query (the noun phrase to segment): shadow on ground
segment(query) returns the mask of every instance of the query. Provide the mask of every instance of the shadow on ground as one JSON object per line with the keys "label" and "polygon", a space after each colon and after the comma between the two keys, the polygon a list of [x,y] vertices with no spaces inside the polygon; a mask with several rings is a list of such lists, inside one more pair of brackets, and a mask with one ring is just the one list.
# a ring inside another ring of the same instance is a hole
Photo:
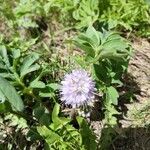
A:
{"label": "shadow on ground", "polygon": [[128,111],[127,104],[131,104],[135,102],[139,102],[138,98],[136,97],[140,96],[141,90],[133,76],[131,74],[127,73],[123,78],[122,83],[123,81],[123,86],[118,88],[119,96],[120,94],[118,101],[118,106],[117,104],[116,108],[121,114],[117,116],[118,118],[118,122],[121,119],[123,119],[124,115],[125,117]]}
{"label": "shadow on ground", "polygon": [[141,127],[137,128],[133,128],[129,127],[130,128],[121,128],[117,129],[107,128],[102,129],[102,134],[100,144],[102,146],[97,149],[99,150],[150,150],[150,127],[148,128]]}
{"label": "shadow on ground", "polygon": [[[118,106],[117,104],[116,108],[120,113],[121,114],[117,116],[118,118],[118,120],[123,119],[123,116],[127,116],[126,115],[128,111],[128,109],[126,105],[128,104],[132,104],[134,102],[138,102],[138,100],[136,96],[136,95],[140,95],[141,90],[140,88],[131,74],[126,74],[123,78],[122,83],[123,81],[123,86],[118,88],[117,89],[119,93]],[[94,103],[94,106],[91,113],[91,116],[90,120],[93,121],[102,121],[100,120],[104,119],[104,111],[106,111],[102,109],[103,101],[102,103],[102,98],[98,98],[99,100]]]}

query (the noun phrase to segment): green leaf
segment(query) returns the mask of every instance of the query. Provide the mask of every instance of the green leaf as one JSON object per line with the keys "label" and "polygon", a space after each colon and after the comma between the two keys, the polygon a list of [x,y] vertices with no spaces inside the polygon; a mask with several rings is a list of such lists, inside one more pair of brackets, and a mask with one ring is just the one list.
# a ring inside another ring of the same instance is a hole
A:
{"label": "green leaf", "polygon": [[[129,57],[131,54],[131,48],[128,42],[117,33],[115,32],[103,30],[103,32],[96,31],[92,25],[91,27],[90,25],[85,34],[81,34],[75,39],[74,40],[74,44],[78,47],[85,51],[86,55],[85,57],[90,59],[91,61],[91,63],[95,64],[99,62],[107,59],[110,60],[114,60],[117,62],[127,62],[130,57]],[[91,57],[93,58],[90,58]]]}
{"label": "green leaf", "polygon": [[93,45],[96,47],[98,47],[100,44],[100,39],[99,34],[95,29],[93,26],[89,26],[86,32],[86,35],[93,41]]}
{"label": "green leaf", "polygon": [[14,59],[18,58],[22,55],[21,54],[19,49],[15,49],[12,51],[13,57]]}
{"label": "green leaf", "polygon": [[53,110],[52,115],[52,120],[53,122],[57,122],[58,120],[58,116],[60,109],[60,105],[57,103],[56,103]]}
{"label": "green leaf", "polygon": [[8,56],[6,47],[2,45],[2,47],[0,44],[0,56],[2,56],[3,60],[8,67],[10,67],[10,64]]}
{"label": "green leaf", "polygon": [[95,46],[95,42],[92,38],[85,34],[81,33],[78,37],[80,40],[84,41],[84,44],[89,44],[89,45],[94,47]]}
{"label": "green leaf", "polygon": [[6,98],[6,100],[8,100],[12,107],[13,108],[18,111],[22,111],[24,107],[23,101],[22,101],[21,97],[20,97],[15,89],[7,80],[0,76],[0,91]]}
{"label": "green leaf", "polygon": [[95,56],[95,52],[98,48],[100,44],[100,39],[99,32],[95,30],[93,26],[89,26],[85,34],[83,34],[83,33],[78,36],[79,37],[75,39],[74,42],[76,46],[77,46],[86,52],[86,54],[92,56],[90,57],[94,57]]}
{"label": "green leaf", "polygon": [[0,103],[0,113],[4,113],[12,111],[12,108],[9,102],[7,100],[2,103]]}
{"label": "green leaf", "polygon": [[9,78],[13,79],[14,78],[13,74],[7,73],[0,73],[0,76],[4,78]]}
{"label": "green leaf", "polygon": [[109,84],[111,80],[109,74],[108,76],[108,71],[107,64],[104,62],[100,62],[102,63],[97,64],[99,65],[95,64],[93,65],[94,69],[94,72],[95,74],[98,79],[98,80],[102,81],[106,84]]}
{"label": "green leaf", "polygon": [[24,60],[20,69],[20,73],[21,77],[22,77],[29,73],[39,69],[41,67],[37,64],[33,65],[31,64],[35,63],[35,60],[36,62],[39,58],[39,55],[36,53],[32,53],[31,55],[27,56]]}
{"label": "green leaf", "polygon": [[40,107],[36,107],[33,111],[34,116],[38,119],[40,119],[41,115],[45,113],[45,107],[43,106],[38,106]]}
{"label": "green leaf", "polygon": [[40,126],[36,128],[38,129],[37,130],[40,135],[44,138],[49,145],[53,144],[55,142],[60,140],[61,142],[62,140],[62,138],[56,133],[49,129],[45,126]]}
{"label": "green leaf", "polygon": [[5,109],[5,104],[4,103],[0,103],[0,113],[5,112],[6,108]]}
{"label": "green leaf", "polygon": [[111,87],[107,87],[107,89],[106,96],[108,101],[110,101],[115,105],[119,104],[118,103],[118,101],[119,95],[117,91],[114,87],[110,86]]}
{"label": "green leaf", "polygon": [[42,139],[42,138],[38,132],[37,133],[37,128],[35,128],[35,125],[34,127],[30,127],[28,132],[26,136],[28,141],[32,141],[33,142],[40,139],[41,141]]}
{"label": "green leaf", "polygon": [[40,66],[37,64],[30,66],[24,73],[23,72],[21,77],[29,73],[37,70],[40,69]]}
{"label": "green leaf", "polygon": [[75,45],[85,51],[87,55],[91,55],[89,56],[94,57],[95,52],[94,52],[93,48],[89,45],[85,44],[85,41],[81,41],[80,39],[75,39],[74,42]]}
{"label": "green leaf", "polygon": [[60,105],[57,103],[56,103],[53,109],[52,116],[53,125],[52,123],[50,126],[50,128],[55,131],[57,131],[57,130],[62,128],[62,127],[67,125],[70,121],[70,119],[64,117],[60,117],[58,116],[60,109]]}
{"label": "green leaf", "polygon": [[80,131],[79,132],[81,133],[82,139],[82,143],[84,146],[86,150],[95,150],[96,148],[96,137],[85,120],[83,120],[85,119],[81,117],[77,117],[77,121],[78,121],[80,127]]}
{"label": "green leaf", "polygon": [[4,103],[6,98],[5,97],[1,90],[0,91],[0,103]]}
{"label": "green leaf", "polygon": [[123,84],[119,79],[115,79],[113,78],[111,83],[114,84],[118,84],[119,86],[123,86]]}
{"label": "green leaf", "polygon": [[45,88],[45,83],[41,81],[35,80],[31,82],[30,85],[31,88]]}
{"label": "green leaf", "polygon": [[93,24],[98,18],[99,14],[99,7],[98,9],[99,4],[98,6],[99,1],[97,0],[83,0],[81,1],[79,3],[79,1],[75,4],[77,5],[76,9],[72,12],[74,13],[72,14],[74,19],[78,21],[76,25],[77,30],[78,29],[84,27],[86,27]]}
{"label": "green leaf", "polygon": [[42,97],[49,97],[54,99],[55,95],[55,91],[60,89],[60,85],[56,83],[49,83],[51,84],[47,84],[45,88],[41,91],[39,92],[39,96]]}
{"label": "green leaf", "polygon": [[44,125],[49,126],[51,120],[50,115],[49,113],[45,113],[43,114],[42,114],[39,120],[39,123]]}
{"label": "green leaf", "polygon": [[46,92],[39,92],[39,96],[42,97],[47,97],[52,98],[56,95],[54,93]]}
{"label": "green leaf", "polygon": [[0,69],[2,69],[6,70],[6,66],[2,63],[4,62],[0,62]]}
{"label": "green leaf", "polygon": [[123,52],[128,46],[126,42],[125,42],[120,38],[121,39],[117,39],[107,40],[103,45],[104,49],[107,49],[105,50],[109,49],[113,49],[113,48],[117,50],[119,50]]}
{"label": "green leaf", "polygon": [[37,118],[40,123],[40,124],[44,125],[49,126],[50,122],[50,115],[48,112],[47,114],[44,106],[40,106],[36,108],[35,108],[33,112],[35,117]]}
{"label": "green leaf", "polygon": [[54,90],[55,91],[60,89],[60,85],[57,83],[49,83],[51,84],[47,84],[46,86]]}
{"label": "green leaf", "polygon": [[117,123],[117,118],[113,115],[117,115],[120,114],[115,108],[113,105],[109,104],[107,104],[105,114],[105,118],[106,124],[108,124],[112,126],[112,127],[116,125]]}

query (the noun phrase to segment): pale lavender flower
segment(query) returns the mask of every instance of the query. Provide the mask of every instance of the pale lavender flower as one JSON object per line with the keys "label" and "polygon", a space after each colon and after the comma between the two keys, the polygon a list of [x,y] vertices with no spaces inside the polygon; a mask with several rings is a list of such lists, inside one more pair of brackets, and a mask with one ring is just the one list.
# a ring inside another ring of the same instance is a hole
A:
{"label": "pale lavender flower", "polygon": [[66,74],[63,81],[61,83],[61,101],[68,105],[71,105],[73,107],[78,107],[83,105],[86,104],[94,99],[95,84],[92,79],[89,75],[85,70],[73,70],[70,74]]}

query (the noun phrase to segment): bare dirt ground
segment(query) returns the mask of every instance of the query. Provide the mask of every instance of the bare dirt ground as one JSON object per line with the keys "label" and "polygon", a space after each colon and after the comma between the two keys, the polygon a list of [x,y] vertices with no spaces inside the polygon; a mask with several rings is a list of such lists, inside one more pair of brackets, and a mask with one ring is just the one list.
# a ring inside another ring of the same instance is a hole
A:
{"label": "bare dirt ground", "polygon": [[150,150],[150,125],[149,127],[150,121],[150,69],[150,42],[149,42],[145,39],[141,39],[137,38],[139,39],[134,39],[132,45],[134,49],[133,55],[132,58],[129,63],[129,67],[127,76],[128,76],[126,81],[125,79],[125,87],[127,92],[132,93],[132,101],[131,103],[123,104],[126,109],[126,113],[125,114],[121,121],[120,119],[121,126],[119,130],[120,132],[118,136],[112,145],[113,145],[113,150]]}
{"label": "bare dirt ground", "polygon": [[129,74],[131,74],[136,81],[137,84],[140,88],[140,97],[138,98],[141,102],[141,100],[149,99],[150,97],[150,43],[144,39],[135,39],[132,46],[135,50],[132,58],[130,62],[129,69]]}

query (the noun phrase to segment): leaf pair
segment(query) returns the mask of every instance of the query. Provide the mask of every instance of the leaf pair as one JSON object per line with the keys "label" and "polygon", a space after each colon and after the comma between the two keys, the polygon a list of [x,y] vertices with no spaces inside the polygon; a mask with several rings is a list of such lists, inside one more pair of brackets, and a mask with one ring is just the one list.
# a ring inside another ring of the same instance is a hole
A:
{"label": "leaf pair", "polygon": [[101,60],[106,59],[113,59],[117,61],[127,59],[127,58],[130,54],[130,47],[128,43],[117,33],[109,31],[103,30],[103,32],[96,31],[92,26],[90,26],[85,33],[80,34],[74,41],[75,45],[85,51],[85,54],[92,59],[91,62],[95,63]]}

